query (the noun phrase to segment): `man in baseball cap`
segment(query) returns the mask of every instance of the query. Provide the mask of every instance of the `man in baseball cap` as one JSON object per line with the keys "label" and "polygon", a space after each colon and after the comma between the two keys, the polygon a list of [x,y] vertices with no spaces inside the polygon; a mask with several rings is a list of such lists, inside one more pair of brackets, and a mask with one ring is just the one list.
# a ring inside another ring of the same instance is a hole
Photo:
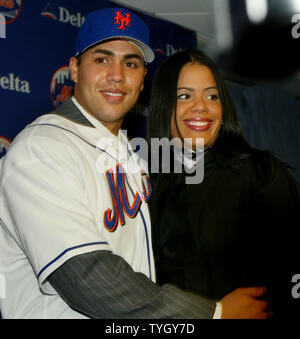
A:
{"label": "man in baseball cap", "polygon": [[[134,13],[122,8],[111,8],[94,12],[87,16],[86,20],[78,35],[75,54],[70,60],[71,75],[74,82],[74,95],[55,111],[41,116],[18,135],[5,157],[1,158],[0,195],[0,271],[7,281],[6,299],[0,299],[2,318],[153,318],[212,318],[220,309],[220,304],[197,295],[191,294],[169,285],[159,286],[155,283],[155,271],[151,240],[151,225],[147,202],[151,194],[151,188],[143,162],[136,161],[139,171],[133,174],[123,170],[131,159],[135,159],[132,148],[121,128],[125,116],[136,102],[143,87],[146,65],[155,58],[149,43],[148,27]],[[256,301],[242,289],[232,292],[222,300],[223,312],[220,316],[235,317],[260,317],[263,313],[262,301]]]}
{"label": "man in baseball cap", "polygon": [[154,61],[154,54],[149,42],[149,30],[145,23],[134,13],[122,8],[106,8],[89,14],[80,30],[77,38],[74,57],[70,58],[70,67],[72,78],[75,84],[73,101],[83,107],[87,113],[93,116],[114,134],[118,134],[127,113],[132,109],[144,87],[144,78],[147,72],[147,63]]}

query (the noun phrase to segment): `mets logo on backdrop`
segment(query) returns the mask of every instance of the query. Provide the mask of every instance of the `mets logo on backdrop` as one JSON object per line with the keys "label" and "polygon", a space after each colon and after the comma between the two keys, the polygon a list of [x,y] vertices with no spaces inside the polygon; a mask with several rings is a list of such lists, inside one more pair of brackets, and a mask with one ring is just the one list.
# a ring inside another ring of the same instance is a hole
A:
{"label": "mets logo on backdrop", "polygon": [[115,22],[113,23],[121,26],[117,27],[119,29],[125,30],[125,26],[128,27],[130,26],[131,18],[129,13],[125,13],[125,16],[123,16],[121,11],[117,11],[115,12],[116,16],[114,18]]}
{"label": "mets logo on backdrop", "polygon": [[62,66],[56,70],[52,77],[50,85],[50,96],[54,107],[56,108],[66,101],[71,95],[72,94],[73,86],[73,80],[72,82],[69,66]]}
{"label": "mets logo on backdrop", "polygon": [[0,158],[4,156],[7,152],[10,146],[11,142],[10,140],[4,137],[0,136]]}
{"label": "mets logo on backdrop", "polygon": [[16,20],[20,13],[22,6],[22,1],[24,0],[0,0],[0,14],[4,15],[4,16],[6,19],[6,24],[8,24]]}

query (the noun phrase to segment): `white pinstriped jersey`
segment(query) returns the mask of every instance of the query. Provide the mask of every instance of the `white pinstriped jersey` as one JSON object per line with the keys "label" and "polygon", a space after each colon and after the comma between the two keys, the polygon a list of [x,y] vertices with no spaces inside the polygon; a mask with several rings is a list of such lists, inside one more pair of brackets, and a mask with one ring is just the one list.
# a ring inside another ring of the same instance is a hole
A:
{"label": "white pinstriped jersey", "polygon": [[[40,117],[17,136],[6,156],[1,159],[0,204],[1,215],[0,240],[0,273],[5,277],[7,289],[6,298],[0,300],[3,316],[26,317],[84,317],[68,307],[56,293],[47,281],[48,276],[70,258],[77,255],[97,250],[108,250],[124,258],[136,272],[141,272],[155,282],[155,278],[151,239],[150,219],[147,205],[147,201],[151,193],[151,186],[148,179],[146,165],[133,153],[125,135],[120,131],[118,136],[113,135],[99,122],[84,111],[74,99],[70,104],[73,116],[82,116],[89,124],[82,123],[56,114],[48,114]],[[42,294],[50,295],[40,302]]]}

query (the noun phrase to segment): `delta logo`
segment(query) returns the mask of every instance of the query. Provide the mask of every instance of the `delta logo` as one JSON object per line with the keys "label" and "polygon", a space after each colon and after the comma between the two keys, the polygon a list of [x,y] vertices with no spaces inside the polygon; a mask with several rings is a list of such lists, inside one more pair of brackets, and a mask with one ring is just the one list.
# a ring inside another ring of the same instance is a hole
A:
{"label": "delta logo", "polygon": [[53,75],[50,84],[50,95],[53,106],[56,108],[65,102],[72,94],[73,86],[73,82],[71,78],[71,75],[69,66],[63,66],[59,68],[58,68]]}
{"label": "delta logo", "polygon": [[77,14],[72,14],[68,9],[61,6],[60,6],[55,10],[53,6],[52,6],[50,2],[48,2],[41,14],[43,17],[58,21],[64,23],[68,23],[72,25],[73,26],[78,27],[80,28],[83,24],[85,20],[85,17],[79,12],[75,13]]}
{"label": "delta logo", "polygon": [[6,19],[6,24],[8,24],[16,20],[19,15],[22,8],[22,4],[23,0],[0,0],[0,14],[4,15],[4,16]]}
{"label": "delta logo", "polygon": [[177,48],[172,45],[173,44],[167,43],[164,49],[162,48],[155,48],[155,52],[162,55],[169,56],[173,55],[174,54],[183,50],[182,48]]}
{"label": "delta logo", "polygon": [[8,139],[4,137],[0,136],[0,158],[2,158],[7,152],[11,144],[11,141]]}
{"label": "delta logo", "polygon": [[10,74],[3,76],[0,73],[0,89],[7,90],[24,93],[29,94],[30,94],[31,90],[30,89],[30,85],[29,81],[23,80],[18,76],[13,73],[10,73]]}

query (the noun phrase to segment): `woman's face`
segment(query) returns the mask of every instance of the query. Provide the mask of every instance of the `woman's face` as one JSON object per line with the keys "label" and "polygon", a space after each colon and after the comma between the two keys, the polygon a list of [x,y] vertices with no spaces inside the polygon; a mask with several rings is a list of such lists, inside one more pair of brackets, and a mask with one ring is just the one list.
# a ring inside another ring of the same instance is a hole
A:
{"label": "woman's face", "polygon": [[[207,66],[196,63],[187,63],[182,69],[179,75],[177,87],[177,96],[176,117],[174,112],[171,125],[173,137],[180,137],[182,140],[186,138],[191,138],[193,147],[197,144],[202,144],[196,142],[196,138],[203,138],[205,147],[213,145],[218,135],[222,121],[222,107],[216,82],[211,70]],[[176,127],[175,118],[177,123]]]}

